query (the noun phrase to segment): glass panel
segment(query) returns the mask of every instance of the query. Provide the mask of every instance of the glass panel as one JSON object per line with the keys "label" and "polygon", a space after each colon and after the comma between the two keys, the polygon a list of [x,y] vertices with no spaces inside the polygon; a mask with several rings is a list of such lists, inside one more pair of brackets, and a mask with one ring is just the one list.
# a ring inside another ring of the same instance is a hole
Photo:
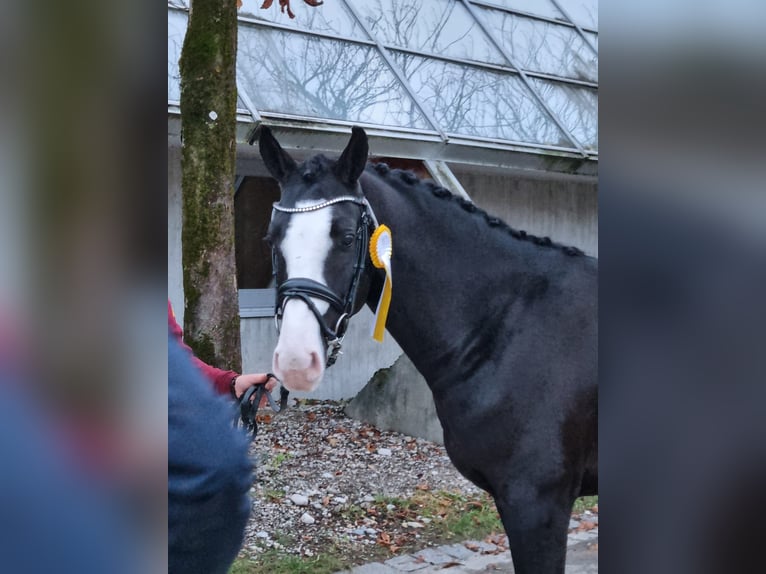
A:
{"label": "glass panel", "polygon": [[452,133],[568,147],[573,147],[571,143],[539,105],[516,74],[499,72],[420,57],[393,51],[396,62],[403,70],[418,98],[427,107],[444,130]]}
{"label": "glass panel", "polygon": [[187,17],[186,13],[173,10],[168,10],[168,48],[167,52],[168,62],[168,100],[180,101],[180,76],[178,63],[185,34],[187,25]]}
{"label": "glass panel", "polygon": [[[180,56],[187,25],[187,18],[186,14],[178,11],[170,10],[168,13],[168,101],[180,101],[180,75],[178,63]],[[237,109],[242,112],[249,113],[245,104],[238,95],[237,102]]]}
{"label": "glass panel", "polygon": [[487,0],[490,2],[507,8],[514,9],[537,15],[560,20],[566,20],[563,15],[550,0]]}
{"label": "glass panel", "polygon": [[561,6],[576,23],[587,28],[598,29],[598,0],[559,0]]}
{"label": "glass panel", "polygon": [[465,6],[452,0],[430,0],[426,2],[419,0],[350,0],[363,20],[377,40],[385,44],[464,59],[501,64],[505,63],[501,55],[479,27]]}
{"label": "glass panel", "polygon": [[238,113],[239,112],[244,112],[242,113],[250,114],[249,109],[248,111],[247,107],[240,97],[238,95],[237,100],[237,104],[236,104]]}
{"label": "glass panel", "polygon": [[240,25],[239,33],[238,71],[242,86],[258,110],[322,118],[364,122],[380,125],[432,129],[416,106],[375,48],[343,41],[312,37],[307,35]]}
{"label": "glass panel", "polygon": [[587,36],[592,42],[596,49],[597,51],[598,49],[598,34],[588,32],[584,32],[585,36]]}
{"label": "glass panel", "polygon": [[531,83],[560,121],[586,149],[598,150],[598,97],[597,90],[589,88],[534,78],[530,78]]}
{"label": "glass panel", "polygon": [[295,15],[293,19],[289,18],[287,11],[282,12],[278,1],[275,1],[269,9],[261,9],[264,0],[242,0],[242,6],[238,11],[239,16],[276,23],[283,25],[319,32],[349,37],[368,39],[364,31],[342,2],[335,0],[325,1],[320,7],[312,7],[306,4],[302,0],[290,2],[290,8]]}
{"label": "glass panel", "polygon": [[534,19],[496,10],[484,9],[480,11],[488,28],[511,55],[515,63],[523,69],[582,80],[597,81],[597,57],[574,28]]}

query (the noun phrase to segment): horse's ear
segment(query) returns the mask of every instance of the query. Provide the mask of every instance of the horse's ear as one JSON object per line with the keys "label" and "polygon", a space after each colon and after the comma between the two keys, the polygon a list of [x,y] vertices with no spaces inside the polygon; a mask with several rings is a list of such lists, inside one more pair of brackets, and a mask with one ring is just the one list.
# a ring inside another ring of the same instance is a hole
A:
{"label": "horse's ear", "polygon": [[280,182],[285,181],[290,174],[297,169],[295,161],[284,151],[268,127],[262,124],[260,128],[259,145],[260,154],[268,170],[273,177]]}
{"label": "horse's ear", "polygon": [[334,172],[339,179],[348,185],[355,184],[363,172],[367,162],[369,150],[368,141],[365,131],[361,127],[353,126],[351,139],[338,160],[334,168]]}

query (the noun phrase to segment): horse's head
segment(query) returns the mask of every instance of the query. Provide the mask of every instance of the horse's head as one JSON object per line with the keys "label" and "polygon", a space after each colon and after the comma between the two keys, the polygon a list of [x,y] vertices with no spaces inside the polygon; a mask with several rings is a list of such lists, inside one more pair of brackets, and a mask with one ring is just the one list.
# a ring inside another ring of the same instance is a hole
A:
{"label": "horse's head", "polygon": [[269,172],[281,185],[281,199],[274,207],[267,238],[271,245],[277,288],[276,318],[279,330],[278,343],[273,355],[273,370],[288,389],[296,391],[312,391],[320,383],[326,366],[333,364],[350,317],[363,305],[369,287],[363,270],[367,256],[370,219],[369,209],[358,182],[367,162],[368,148],[367,136],[361,128],[354,127],[350,141],[337,162],[318,155],[299,165],[283,150],[269,129],[263,125],[259,141],[260,153]]}

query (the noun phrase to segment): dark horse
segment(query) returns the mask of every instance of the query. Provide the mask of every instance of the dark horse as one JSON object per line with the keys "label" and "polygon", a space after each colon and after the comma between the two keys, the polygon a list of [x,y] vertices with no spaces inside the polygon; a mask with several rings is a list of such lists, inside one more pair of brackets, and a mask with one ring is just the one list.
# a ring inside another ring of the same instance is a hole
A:
{"label": "dark horse", "polygon": [[282,327],[273,360],[274,370],[290,390],[311,390],[321,381],[327,359],[342,338],[348,319],[365,303],[375,310],[386,275],[371,264],[367,250],[368,238],[378,222],[391,228],[393,292],[386,328],[428,382],[443,429],[446,449],[457,470],[493,496],[509,539],[515,570],[518,574],[564,573],[568,520],[575,497],[597,493],[597,262],[580,251],[517,231],[430,181],[421,181],[410,172],[390,169],[385,164],[367,165],[368,143],[364,130],[355,127],[348,145],[337,162],[318,155],[299,165],[282,149],[268,128],[261,128],[259,148],[269,172],[281,183],[281,200],[274,208],[268,239],[272,245],[277,284],[277,315]]}

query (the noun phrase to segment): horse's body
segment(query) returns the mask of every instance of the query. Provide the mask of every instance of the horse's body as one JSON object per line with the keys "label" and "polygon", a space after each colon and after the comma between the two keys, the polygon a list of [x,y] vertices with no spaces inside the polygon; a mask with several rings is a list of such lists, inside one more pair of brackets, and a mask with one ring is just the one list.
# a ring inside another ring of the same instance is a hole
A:
{"label": "horse's body", "polygon": [[[297,167],[278,155],[284,153],[267,130],[261,137],[261,152],[271,172],[283,185],[282,205],[302,205],[348,194],[363,194],[379,222],[391,228],[393,240],[393,290],[387,329],[428,382],[443,429],[446,449],[457,470],[494,497],[509,539],[517,574],[564,573],[566,535],[572,503],[577,496],[597,493],[597,262],[572,248],[563,248],[516,231],[432,183],[420,181],[412,173],[389,169],[383,164],[365,167],[368,144],[356,128],[350,144],[337,164],[320,156]],[[368,265],[362,276],[360,294],[374,311],[383,283],[383,272]],[[275,357],[275,370],[290,385],[290,376],[300,369],[284,369],[290,349],[307,346],[305,336],[293,345],[283,327]],[[332,285],[336,275],[343,275],[332,263],[343,259],[344,251],[330,248],[319,281],[342,294],[349,276]],[[275,216],[270,232],[277,243],[291,233],[294,244],[298,226]],[[334,210],[332,230],[354,215],[355,204],[338,204],[323,209]],[[290,299],[285,306],[285,321],[290,304],[296,317],[304,303]],[[311,312],[302,313],[303,330],[319,331],[306,322]],[[284,260],[288,269],[278,283],[287,280],[292,254]],[[326,307],[322,311],[327,320],[333,309]]]}

